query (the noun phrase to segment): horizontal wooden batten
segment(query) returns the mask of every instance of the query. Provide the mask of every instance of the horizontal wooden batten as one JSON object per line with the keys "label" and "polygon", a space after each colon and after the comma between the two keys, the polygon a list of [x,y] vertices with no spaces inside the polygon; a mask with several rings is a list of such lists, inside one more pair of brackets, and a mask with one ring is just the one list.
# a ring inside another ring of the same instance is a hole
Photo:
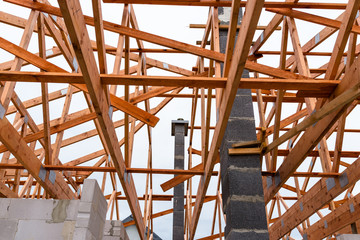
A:
{"label": "horizontal wooden batten", "polygon": [[[330,173],[312,172],[295,172],[291,175],[294,177],[320,177],[318,178],[327,177],[336,177],[340,176],[340,173]],[[263,171],[262,174],[262,176],[275,176],[276,172]]]}
{"label": "horizontal wooden batten", "polygon": [[[173,195],[167,195],[153,194],[152,196],[152,200],[155,201],[172,201],[173,197]],[[122,196],[119,196],[115,199],[120,200],[126,200],[126,197]],[[138,200],[145,200],[145,195],[141,197],[138,197]],[[197,195],[193,195],[192,198],[195,198],[196,196]],[[209,197],[214,197],[214,198],[217,196],[206,196]],[[111,196],[107,197],[107,199],[111,198],[109,197]],[[186,198],[186,196],[183,197]]]}
{"label": "horizontal wooden batten", "polygon": [[[179,87],[193,87],[216,88],[224,88],[228,79],[224,78],[200,77],[191,77],[145,76],[101,74],[101,82],[104,84],[119,85],[135,85]],[[296,90],[304,90],[321,91],[323,95],[330,94],[335,88],[338,85],[339,81],[329,80],[315,80],[309,79],[303,80],[299,79],[253,78],[243,78],[240,83],[239,88],[250,89],[273,89]],[[85,83],[81,74],[73,73],[36,72],[16,72],[0,71],[0,81],[34,82],[61,83],[82,84]]]}
{"label": "horizontal wooden batten", "polygon": [[[231,1],[227,0],[222,1],[208,0],[182,0],[178,1],[174,0],[173,1],[169,0],[103,0],[104,3],[113,3],[134,4],[167,5],[190,6],[202,6],[225,7],[231,7]],[[302,2],[280,2],[268,1],[270,2],[265,2],[263,7],[284,8],[307,8],[314,9],[345,9],[347,4],[339,3],[324,3]],[[241,1],[239,5],[242,7],[246,6],[247,1]],[[3,0],[6,1],[11,1],[9,0]]]}
{"label": "horizontal wooden batten", "polygon": [[[201,170],[189,170],[167,169],[158,169],[136,168],[127,168],[126,171],[130,173],[140,173],[145,174],[149,173],[154,174],[167,174],[186,175],[190,174],[195,175],[201,175],[205,172]],[[83,166],[69,166],[47,165],[43,165],[43,168],[47,170],[71,171],[81,171],[104,172],[116,172],[116,169],[113,167],[105,167]],[[23,165],[19,164],[7,164],[1,163],[0,165],[0,169],[25,169]],[[215,176],[219,173],[214,171],[213,174]]]}
{"label": "horizontal wooden batten", "polygon": [[[267,8],[266,10],[274,13],[281,14],[285,16],[293,17],[302,20],[322,25],[335,28],[340,28],[342,23],[341,22],[341,21],[334,20],[327,18],[307,13],[289,9],[285,9]],[[359,34],[360,32],[360,27],[356,25],[354,25],[351,30],[351,32]]]}
{"label": "horizontal wooden batten", "polygon": [[[206,28],[206,25],[204,24],[190,24],[189,27],[192,28]],[[219,29],[228,29],[229,27],[229,25],[225,25],[221,24],[219,25]],[[266,26],[258,26],[257,25],[256,30],[265,30]],[[281,27],[278,27],[274,30],[281,30]],[[240,29],[240,26],[242,25],[238,25],[237,28]]]}

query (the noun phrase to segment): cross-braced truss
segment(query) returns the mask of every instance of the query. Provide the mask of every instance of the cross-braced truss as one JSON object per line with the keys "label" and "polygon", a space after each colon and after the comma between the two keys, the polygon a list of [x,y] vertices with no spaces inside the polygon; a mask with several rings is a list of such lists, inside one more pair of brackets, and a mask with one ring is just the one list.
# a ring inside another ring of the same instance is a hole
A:
{"label": "cross-braced truss", "polygon": [[[161,183],[162,191],[168,191],[181,182],[186,182],[185,239],[194,239],[196,230],[201,223],[200,215],[206,202],[215,202],[211,227],[205,239],[224,238],[223,228],[226,217],[223,213],[218,166],[220,146],[237,89],[242,88],[251,89],[257,121],[258,142],[235,144],[228,154],[257,154],[261,155],[264,195],[270,239],[297,239],[305,235],[310,239],[330,238],[340,233],[356,232],[360,215],[360,196],[356,188],[360,175],[360,152],[357,148],[358,99],[360,95],[360,49],[356,37],[360,32],[359,1],[323,2],[288,0],[284,2],[270,2],[262,0],[235,1],[195,0],[94,0],[90,1],[68,0],[51,1],[43,0],[3,0],[9,10],[12,6],[27,9],[31,13],[26,17],[0,9],[0,26],[23,31],[14,41],[12,32],[0,31],[1,62],[0,67],[0,138],[1,144],[0,197],[73,199],[78,198],[83,180],[101,172],[99,180],[108,203],[109,218],[119,218],[119,201],[125,200],[135,220],[125,225],[135,225],[143,239],[146,227],[156,231],[153,220],[172,213],[172,209],[154,212],[154,202],[172,200],[172,195],[162,193],[154,180],[159,175],[178,175]],[[208,9],[208,19],[202,19],[207,24],[194,24],[189,27],[203,29],[203,37],[197,46],[143,31],[139,27],[134,9],[136,4],[185,6]],[[189,124],[187,170],[153,168],[157,158],[153,153],[154,144],[152,130],[158,124],[160,111],[166,112],[171,101],[191,99],[191,104],[180,106],[189,112]],[[188,54],[194,57],[192,70],[182,66],[183,62],[172,64],[155,58],[167,54]],[[123,6],[121,22],[103,21],[103,6],[110,3]],[[134,168],[134,150],[140,143],[148,154],[141,168]],[[219,7],[231,7],[229,25],[218,24]],[[62,152],[68,149],[86,149],[86,154],[80,157],[62,159]],[[228,40],[225,53],[220,53],[219,32],[228,28]],[[96,151],[85,142],[95,137],[102,148]],[[92,3],[92,16],[83,15],[82,7]],[[241,25],[236,25],[240,7],[245,11]],[[116,35],[117,45],[110,45],[107,33]],[[26,91],[23,86],[36,86],[39,91]],[[241,78],[244,69],[250,70],[250,78]],[[136,135],[143,129],[142,141],[134,141]],[[138,182],[137,174],[146,174],[144,182]],[[37,51],[32,51],[28,45],[35,40]],[[92,121],[92,128],[76,128]],[[62,103],[58,110],[53,110],[54,102]],[[152,69],[162,69],[161,74],[152,74]],[[27,100],[21,101],[25,91]],[[77,110],[69,111],[75,105]],[[153,238],[149,233],[145,238]],[[240,36],[235,39],[237,30]],[[53,112],[59,112],[55,118]]]}

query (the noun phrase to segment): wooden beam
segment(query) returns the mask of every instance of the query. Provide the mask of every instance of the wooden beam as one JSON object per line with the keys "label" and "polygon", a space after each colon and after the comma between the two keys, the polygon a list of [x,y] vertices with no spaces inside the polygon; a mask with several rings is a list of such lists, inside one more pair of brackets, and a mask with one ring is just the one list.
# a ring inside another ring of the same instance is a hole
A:
{"label": "wooden beam", "polygon": [[1,181],[0,182],[0,198],[18,198],[19,196]]}
{"label": "wooden beam", "polygon": [[234,2],[231,9],[231,17],[228,32],[226,47],[225,53],[225,57],[223,71],[223,77],[227,77],[228,75],[231,63],[235,45],[236,34],[237,32],[238,20],[240,9],[240,5],[241,1],[234,1]]}
{"label": "wooden beam", "polygon": [[[170,169],[162,169],[136,168],[126,168],[126,171],[130,173],[134,173],[145,174],[150,173],[155,174],[186,175],[201,175],[205,172],[202,169],[198,170],[192,169],[188,170]],[[79,166],[65,165],[67,164],[63,165],[43,165],[44,169],[49,170],[72,171],[83,171],[104,172],[116,172],[116,168],[114,167],[109,167]],[[23,165],[19,164],[6,164],[0,163],[0,169],[25,169]],[[217,172],[213,172],[213,175],[215,176],[219,173]]]}
{"label": "wooden beam", "polygon": [[[50,134],[50,118],[49,105],[48,88],[48,84],[46,83],[41,83],[42,107],[43,112],[44,140],[45,161],[43,162],[46,164],[50,164],[52,157],[51,139]],[[38,19],[38,34],[39,56],[45,59],[46,59],[46,53],[44,23],[44,16],[39,14]]]}
{"label": "wooden beam", "polygon": [[98,54],[99,66],[100,73],[106,74],[107,72],[106,52],[105,45],[104,35],[103,26],[102,12],[101,5],[101,0],[92,0],[92,4],[94,16],[94,21],[96,36],[97,50]]}
{"label": "wooden beam", "polygon": [[[318,182],[304,195],[287,210],[269,229],[269,235],[271,240],[279,239],[308,218],[312,215],[318,210],[335,198],[345,190],[349,187],[356,183],[360,178],[360,173],[358,170],[360,166],[360,160],[359,158],[345,170],[341,174],[338,178],[323,178]],[[294,214],[296,214],[296,218],[294,218]]]}
{"label": "wooden beam", "polygon": [[336,41],[334,45],[333,52],[329,62],[327,70],[325,75],[325,79],[335,79],[338,71],[339,67],[345,48],[347,42],[351,31],[353,27],[360,27],[356,25],[354,25],[354,21],[358,12],[359,12],[360,1],[350,0],[348,4],[344,14]]}
{"label": "wooden beam", "polygon": [[101,127],[102,134],[104,135],[105,141],[114,165],[117,170],[118,175],[126,196],[139,233],[140,238],[144,240],[145,230],[142,221],[142,216],[139,203],[137,197],[136,190],[132,176],[127,177],[124,160],[119,146],[113,123],[109,115],[109,107],[103,86],[101,86],[100,75],[97,69],[89,36],[86,27],[80,4],[78,0],[73,1],[69,0],[59,0],[58,2],[62,12],[71,40],[74,47],[78,62],[80,67],[95,110],[97,115],[97,118]]}
{"label": "wooden beam", "polygon": [[[179,1],[161,0],[104,0],[105,3],[113,3],[136,4],[144,4],[165,5],[169,5],[192,6],[197,6],[230,7],[232,2],[228,0],[221,1],[209,0],[183,0]],[[301,3],[295,2],[296,3],[290,2],[282,2],[268,1],[264,3],[264,7],[292,8],[328,9],[345,9],[347,4],[337,3],[321,3],[305,2]],[[240,7],[245,7],[248,1],[240,1]],[[10,1],[6,0],[4,1]]]}
{"label": "wooden beam", "polygon": [[[326,26],[331,27],[338,29],[341,27],[342,22],[340,21],[327,18],[307,13],[299,11],[287,9],[285,9],[268,8],[265,10],[276,13],[295,18]],[[359,34],[360,32],[360,27],[358,26],[353,25],[353,23],[350,24],[352,24],[350,28],[351,32],[353,32]]]}
{"label": "wooden beam", "polygon": [[42,14],[43,18],[44,18],[44,22],[52,37],[56,43],[63,55],[65,59],[73,71],[75,70],[73,64],[73,58],[74,58],[68,46],[64,41],[60,32],[55,26],[55,25],[50,17]]}
{"label": "wooden beam", "polygon": [[[225,88],[227,82],[226,78],[206,77],[195,76],[183,77],[159,76],[125,75],[100,74],[101,84],[121,85],[150,86],[179,87]],[[242,78],[239,84],[238,88],[249,89],[271,89],[294,90],[298,90],[311,91],[311,94],[316,94],[316,92],[321,92],[324,97],[329,96],[340,82],[341,81],[320,80],[310,79],[300,80],[302,79],[272,78]],[[18,82],[53,83],[67,83],[75,85],[80,84],[84,84],[83,75],[78,73],[46,72],[34,72],[0,71],[0,81]]]}
{"label": "wooden beam", "polygon": [[[194,176],[193,174],[189,174],[187,175],[175,176],[175,177],[167,181],[160,185],[162,189],[164,192],[169,190],[170,189],[187,180]],[[198,170],[202,170],[204,169],[204,165],[201,163],[197,165],[189,169],[189,170],[193,171]]]}
{"label": "wooden beam", "polygon": [[[190,23],[189,28],[206,28],[206,24],[191,24]],[[227,29],[232,28],[228,25],[224,24],[219,24],[219,29]],[[265,30],[267,26],[257,26],[256,29],[259,30]],[[240,25],[238,25],[234,28],[240,29]],[[281,27],[278,27],[274,30],[281,30]],[[136,50],[135,48],[134,51]],[[145,50],[146,52],[146,49]]]}
{"label": "wooden beam", "polygon": [[305,233],[309,240],[321,239],[333,234],[339,231],[343,228],[359,220],[360,216],[360,194],[357,194],[354,198],[350,198],[341,205],[320,220],[315,223],[305,230]]}

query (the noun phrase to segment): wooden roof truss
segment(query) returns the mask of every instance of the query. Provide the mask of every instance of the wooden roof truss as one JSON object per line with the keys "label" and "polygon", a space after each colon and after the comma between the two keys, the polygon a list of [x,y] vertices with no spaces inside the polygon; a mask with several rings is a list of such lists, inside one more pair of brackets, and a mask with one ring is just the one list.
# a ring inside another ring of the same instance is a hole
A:
{"label": "wooden roof truss", "polygon": [[[355,140],[353,136],[360,131],[355,127],[347,127],[349,121],[357,116],[360,91],[360,47],[356,37],[360,32],[359,11],[360,1],[352,0],[337,3],[289,0],[284,2],[272,2],[261,0],[236,1],[194,0],[179,1],[155,0],[92,0],[93,13],[91,17],[83,14],[80,0],[58,0],[59,7],[53,6],[46,0],[3,0],[8,3],[32,10],[27,18],[0,11],[0,22],[24,30],[19,43],[10,42],[4,32],[0,33],[0,48],[13,55],[13,61],[0,61],[0,150],[1,154],[0,173],[0,197],[73,199],[79,197],[82,181],[98,171],[104,174],[101,183],[103,192],[107,182],[111,182],[112,190],[105,193],[111,218],[119,218],[119,200],[126,200],[135,220],[125,225],[135,224],[141,237],[149,239],[152,235],[144,236],[145,228],[153,229],[153,219],[171,213],[172,209],[154,213],[152,206],[154,201],[171,200],[172,196],[153,192],[153,177],[157,174],[178,174],[160,185],[165,192],[181,182],[186,182],[185,239],[194,239],[204,202],[215,201],[212,226],[206,239],[223,238],[223,229],[226,218],[222,211],[219,171],[213,171],[219,162],[219,149],[234,98],[238,87],[251,89],[258,122],[257,129],[258,140],[256,147],[243,148],[238,145],[229,150],[230,154],[260,154],[263,165],[263,183],[270,239],[295,238],[300,234],[308,239],[319,239],[353,231],[360,216],[360,196],[356,186],[360,176],[360,150],[348,148],[345,144]],[[192,98],[189,123],[188,170],[153,169],[152,140],[152,129],[159,122],[158,112],[175,99]],[[210,8],[206,24],[194,26],[205,29],[199,47],[143,31],[139,28],[133,4],[177,5]],[[76,159],[59,159],[60,150],[93,137],[99,137],[103,148]],[[142,168],[131,167],[135,135],[145,125],[147,129],[148,147],[147,165]],[[198,57],[192,70],[147,57],[147,53],[170,54],[191,54]],[[16,91],[17,82],[41,83],[41,94],[22,102]],[[124,4],[121,22],[115,23],[103,20],[102,5],[109,3]],[[301,42],[301,20],[323,28],[305,43]],[[229,25],[219,25],[218,7],[232,7]],[[49,103],[64,98],[62,113],[59,118],[51,118]],[[70,106],[76,104],[72,99],[76,94],[83,94],[87,104],[84,109],[70,113]],[[86,122],[93,122],[96,127],[69,137],[64,133]],[[219,32],[221,28],[228,28],[228,40],[225,54],[220,53]],[[146,173],[145,192],[138,192],[132,175]],[[118,46],[107,45],[104,30],[118,34]],[[38,125],[28,110],[37,106],[42,107],[42,122]],[[282,38],[277,37],[280,48],[270,48],[265,44],[279,31]],[[38,52],[27,51],[31,38],[37,34]],[[156,76],[146,74],[151,67],[166,71],[170,75]],[[65,89],[49,92],[47,84],[68,84]],[[336,18],[325,17],[321,13],[323,9],[342,13]],[[211,196],[207,190],[212,178],[216,179],[217,189]],[[259,19],[267,13],[274,13],[264,26],[260,26]],[[311,57],[320,57],[327,62],[321,66],[307,60]],[[90,39],[86,25],[94,26],[96,39]],[[245,9],[241,27],[237,23],[240,6]],[[60,55],[65,61],[63,67],[51,62]],[[215,126],[211,125],[213,118],[212,107],[219,113]],[[23,66],[34,65],[39,71],[22,71]],[[198,187],[193,187],[192,177],[201,175]],[[240,77],[245,68],[251,72],[249,79]],[[144,42],[156,44],[160,48],[145,48]],[[261,59],[272,57],[277,67]],[[112,118],[118,111],[123,112],[123,119]],[[137,47],[130,48],[130,38],[136,39]],[[50,37],[57,45],[49,48],[47,41]],[[202,163],[193,165],[193,159],[199,155]],[[106,58],[114,56],[114,64],[110,65]],[[150,100],[161,99],[154,107]],[[320,45],[327,47],[325,51],[317,50]],[[124,90],[120,95],[117,86],[123,86]],[[201,143],[201,149],[196,149],[196,141]],[[220,63],[224,63],[223,75],[220,69]],[[235,41],[237,28],[240,37]],[[200,115],[200,126],[195,125]],[[191,92],[181,93],[189,88]],[[118,134],[119,128],[124,137]]]}

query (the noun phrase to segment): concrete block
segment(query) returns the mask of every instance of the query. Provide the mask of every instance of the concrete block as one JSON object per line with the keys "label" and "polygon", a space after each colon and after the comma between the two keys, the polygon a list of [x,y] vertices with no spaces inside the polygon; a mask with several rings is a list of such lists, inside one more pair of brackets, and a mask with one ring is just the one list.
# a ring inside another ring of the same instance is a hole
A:
{"label": "concrete block", "polygon": [[[185,139],[184,138],[184,133],[182,132],[178,133],[176,133],[175,136],[175,146],[184,146]],[[184,128],[183,126],[182,129]]]}
{"label": "concrete block", "polygon": [[121,233],[121,231],[119,227],[114,227],[112,230],[112,236],[115,236],[120,237]]}
{"label": "concrete block", "polygon": [[243,117],[254,118],[253,105],[251,95],[246,96],[245,94],[249,91],[246,91],[246,93],[238,92],[238,94],[242,94],[237,97],[236,97],[233,104],[232,109],[230,116],[230,118],[233,117],[239,117],[239,116]]}
{"label": "concrete block", "polygon": [[65,221],[63,227],[62,232],[62,236],[64,240],[73,240],[73,238],[75,227],[75,223],[77,222],[73,221]]}
{"label": "concrete block", "polygon": [[227,161],[229,167],[244,168],[260,168],[261,166],[260,155],[256,155],[258,154],[254,155],[249,155],[233,156],[229,156],[228,161],[228,163]]}
{"label": "concrete block", "polygon": [[124,226],[122,222],[120,221],[119,220],[120,224],[120,239],[128,240],[129,238],[126,231]]}
{"label": "concrete block", "polygon": [[339,235],[335,238],[338,240],[360,240],[360,234],[342,234],[340,235]]}
{"label": "concrete block", "polygon": [[228,171],[228,169],[230,166],[234,168],[260,168],[261,163],[260,160],[260,156],[258,155],[249,155],[233,156],[229,156],[228,153],[228,148],[224,147],[225,144],[223,144],[220,149],[220,155],[221,163],[220,161],[221,167],[221,176],[222,178],[226,176]]}
{"label": "concrete block", "polygon": [[101,217],[97,212],[93,212],[89,214],[85,213],[79,213],[78,218],[76,222],[76,227],[85,228],[86,228],[90,229],[91,233],[96,237],[103,234],[104,229],[104,225],[105,221],[102,215]]}
{"label": "concrete block", "polygon": [[107,220],[104,225],[104,236],[112,235],[110,233],[112,227],[111,222],[112,221]]}
{"label": "concrete block", "polygon": [[184,238],[184,228],[182,227],[177,226],[173,226],[173,238],[171,239],[176,240],[183,240]]}
{"label": "concrete block", "polygon": [[79,207],[80,201],[78,200],[71,200],[69,204],[66,209],[66,215],[67,213],[66,221],[76,221]]}
{"label": "concrete block", "polygon": [[103,235],[104,230],[104,226],[106,214],[106,208],[107,204],[105,199],[96,181],[94,180],[89,180],[86,185],[84,182],[83,194],[81,200],[79,204],[78,214],[76,224],[76,228],[86,228],[90,231],[91,235],[97,239],[101,239]]}
{"label": "concrete block", "polygon": [[188,121],[182,120],[173,120],[171,123],[171,135],[173,136],[179,133],[183,135],[187,135],[188,129]]}
{"label": "concrete block", "polygon": [[235,195],[263,195],[263,190],[261,174],[261,170],[256,168],[248,168],[234,169],[230,168],[227,172],[226,177],[223,178],[223,199],[227,199],[228,196]]}
{"label": "concrete block", "polygon": [[184,184],[182,183],[174,187],[174,196],[180,199],[181,197],[183,200],[184,196]]}
{"label": "concrete block", "polygon": [[94,194],[95,192],[96,180],[92,179],[85,179],[83,186],[83,190],[81,196],[81,201],[84,202],[92,202],[93,200]]}
{"label": "concrete block", "polygon": [[228,145],[231,145],[228,142],[223,140],[220,147],[219,152],[220,158],[220,162],[221,168],[220,166],[221,179],[226,175],[228,166],[228,159],[230,156],[228,154]]}
{"label": "concrete block", "polygon": [[62,233],[64,223],[48,223],[44,220],[19,220],[18,226],[18,230],[17,231],[14,239],[17,240],[29,240],[33,239],[40,240],[48,240],[50,235],[52,240],[63,240]]}
{"label": "concrete block", "polygon": [[[104,221],[104,216],[100,216],[98,212],[94,211],[90,211],[92,212],[79,212],[78,215],[76,222],[76,228],[85,228],[89,229],[93,236],[97,238],[103,235],[104,227],[105,219]],[[84,203],[80,203],[80,205],[87,206],[89,206],[89,204],[84,205]],[[91,206],[90,209],[92,209]]]}
{"label": "concrete block", "polygon": [[235,230],[230,231],[226,238],[228,240],[237,240],[241,239],[252,240],[268,240],[269,238],[269,236],[267,232],[262,231],[262,230],[258,232],[255,229],[254,231],[248,230],[250,231],[242,230],[242,229],[239,231],[233,231]]}
{"label": "concrete block", "polygon": [[[83,189],[81,197],[81,201],[84,202],[94,202],[94,200],[96,200],[98,201],[101,195],[103,198],[103,195],[96,180],[94,179],[86,179],[84,182]],[[105,198],[104,201],[106,201]]]}
{"label": "concrete block", "polygon": [[[244,96],[248,98],[250,99],[248,100],[252,103],[251,93],[251,89],[238,89],[236,95],[237,96]],[[244,77],[244,74],[243,75]]]}
{"label": "concrete block", "polygon": [[246,201],[242,201],[234,200],[233,201],[231,197],[226,209],[226,216],[227,224],[233,228],[231,229],[262,229],[267,230],[267,226],[264,202],[254,201],[256,202]]}
{"label": "concrete block", "polygon": [[75,228],[74,233],[74,235],[73,240],[97,240],[91,233],[87,228]]}
{"label": "concrete block", "polygon": [[91,203],[92,205],[92,209],[100,214],[105,220],[107,208],[107,203],[95,179],[86,179],[84,182],[83,192],[82,193],[80,206],[79,207],[79,211],[86,211],[83,209],[87,207],[82,203]]}
{"label": "concrete block", "polygon": [[183,228],[184,226],[184,211],[174,211],[173,214],[174,214],[173,219],[173,225],[180,226]]}
{"label": "concrete block", "polygon": [[122,235],[114,235],[112,236],[108,235],[104,235],[103,240],[120,240],[118,239],[123,240],[129,240],[128,236],[126,235],[128,234],[123,234],[122,232]]}
{"label": "concrete block", "polygon": [[182,197],[183,198],[179,197],[174,197],[176,198],[173,198],[174,203],[173,206],[174,211],[180,211],[184,212],[184,198]]}
{"label": "concrete block", "polygon": [[123,228],[123,225],[121,221],[111,220],[106,220],[104,226],[104,231],[108,230],[113,227],[116,227]]}
{"label": "concrete block", "polygon": [[76,227],[83,228],[88,228],[90,220],[90,215],[91,217],[90,213],[79,213],[76,221]]}
{"label": "concrete block", "polygon": [[81,213],[89,213],[95,210],[94,208],[93,210],[93,204],[90,202],[80,202],[79,205],[78,212]]}
{"label": "concrete block", "polygon": [[90,218],[89,225],[90,232],[91,232],[94,237],[96,237],[96,239],[101,239],[103,235],[104,227],[105,220],[97,213],[93,213]]}
{"label": "concrete block", "polygon": [[[184,144],[177,144],[176,143],[174,152],[175,156],[184,156],[185,151],[184,146]],[[184,137],[181,138],[184,139]]]}
{"label": "concrete block", "polygon": [[[220,29],[219,32],[220,47],[220,51],[223,53],[225,53],[226,49],[227,39],[228,31],[223,29]],[[223,20],[221,24],[229,24],[229,22],[225,22]],[[221,70],[223,70],[223,67],[221,67]],[[220,16],[220,11],[219,14]],[[235,44],[234,45],[235,47]]]}
{"label": "concrete block", "polygon": [[105,236],[104,235],[103,240],[119,240],[119,237],[117,236]]}
{"label": "concrete block", "polygon": [[107,203],[106,201],[104,197],[104,199],[105,201],[101,201],[101,204],[98,205],[97,211],[100,217],[101,216],[102,218],[104,222],[106,218],[107,208]]}
{"label": "concrete block", "polygon": [[9,218],[12,219],[20,219],[24,220],[28,219],[35,220],[52,220],[52,216],[51,216],[53,208],[54,205],[53,200],[41,199],[11,199],[11,201],[9,209]]}
{"label": "concrete block", "polygon": [[[105,222],[104,229],[104,236],[110,236],[117,237],[117,239],[123,239],[127,238],[126,230],[125,229],[121,221],[108,220]],[[104,237],[103,239],[105,239]]]}
{"label": "concrete block", "polygon": [[228,141],[252,141],[256,140],[256,136],[255,131],[256,131],[254,118],[239,117],[237,118],[229,118],[223,140]]}
{"label": "concrete block", "polygon": [[11,200],[12,199],[6,198],[0,198],[0,219],[7,219],[9,216],[9,208]]}
{"label": "concrete block", "polygon": [[224,229],[224,233],[225,239],[228,239],[228,235],[231,229],[231,226],[227,225],[229,224],[226,224]]}
{"label": "concrete block", "polygon": [[75,213],[70,212],[74,210],[75,209],[68,209],[70,205],[71,201],[69,200],[54,200],[53,203],[53,207],[51,216],[52,218],[50,221],[54,223],[63,222],[68,219],[69,221],[68,214],[70,214],[72,215],[72,219],[69,220],[76,220],[76,216]]}
{"label": "concrete block", "polygon": [[17,231],[18,223],[18,221],[16,220],[12,220],[8,219],[4,220],[5,219],[0,219],[0,240],[7,240],[14,239],[16,231]]}

